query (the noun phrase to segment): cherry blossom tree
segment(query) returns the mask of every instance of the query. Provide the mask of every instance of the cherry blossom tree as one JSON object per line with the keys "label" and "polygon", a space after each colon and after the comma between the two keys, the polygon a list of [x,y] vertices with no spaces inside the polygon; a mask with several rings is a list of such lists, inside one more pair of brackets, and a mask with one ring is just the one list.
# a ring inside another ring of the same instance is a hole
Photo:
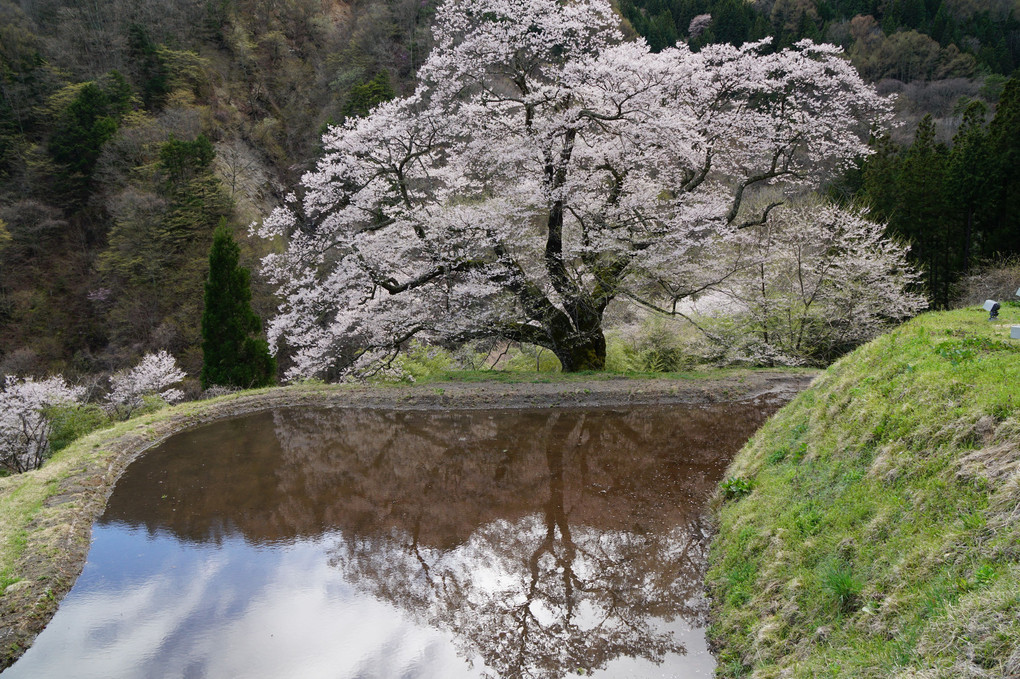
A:
{"label": "cherry blossom tree", "polygon": [[185,373],[177,367],[175,359],[165,349],[158,352],[145,355],[136,367],[113,374],[110,379],[111,390],[107,397],[107,408],[126,420],[136,410],[144,405],[144,397],[155,396],[167,403],[173,403],[182,399],[185,394],[172,386],[186,377]]}
{"label": "cherry blossom tree", "polygon": [[17,473],[39,468],[50,449],[49,439],[52,423],[46,413],[49,408],[60,405],[67,405],[81,402],[85,395],[85,388],[69,386],[62,377],[57,376],[38,381],[30,377],[24,378],[8,376],[0,393],[0,467]]}
{"label": "cherry blossom tree", "polygon": [[728,329],[709,333],[735,353],[760,364],[828,363],[840,354],[882,333],[889,325],[912,316],[928,306],[925,296],[917,292],[921,282],[920,273],[907,262],[908,246],[885,237],[885,225],[869,219],[867,214],[808,197],[773,211],[763,224],[747,230],[745,237],[755,263],[715,288],[731,301],[723,323]]}
{"label": "cherry blossom tree", "polygon": [[837,47],[806,42],[769,55],[765,42],[742,46],[710,45],[695,54],[682,44],[656,54],[642,41],[625,42],[609,0],[448,0],[437,13],[434,50],[420,71],[417,91],[326,132],[323,158],[285,205],[254,229],[266,238],[286,237],[286,248],[263,259],[263,271],[277,287],[282,303],[267,332],[276,350],[286,343],[295,358],[289,377],[333,375],[392,356],[409,338],[451,343],[492,335],[549,348],[567,371],[603,368],[606,355],[602,316],[610,301],[624,297],[663,313],[748,264],[738,247],[708,259],[705,247],[734,239],[742,227],[762,223],[774,203],[752,212],[743,198],[768,186],[781,195],[818,184],[824,173],[866,152],[868,124],[885,124],[890,108],[856,73]]}

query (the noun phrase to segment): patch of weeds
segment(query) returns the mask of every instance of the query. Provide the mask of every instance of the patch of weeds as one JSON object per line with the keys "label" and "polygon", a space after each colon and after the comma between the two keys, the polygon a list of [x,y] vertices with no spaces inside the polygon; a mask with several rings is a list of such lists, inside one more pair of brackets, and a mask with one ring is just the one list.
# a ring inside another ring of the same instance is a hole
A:
{"label": "patch of weeds", "polygon": [[976,354],[975,350],[969,347],[963,346],[962,342],[951,341],[941,343],[935,347],[935,353],[949,361],[954,365],[958,365],[962,363],[973,359]]}
{"label": "patch of weeds", "polygon": [[947,608],[957,602],[960,594],[965,592],[970,588],[970,584],[965,578],[955,577],[948,573],[944,573],[924,590],[924,595],[921,600],[921,619],[931,619],[943,615]]}
{"label": "patch of weeds", "polygon": [[843,559],[835,559],[830,561],[823,567],[821,575],[821,584],[824,591],[834,599],[841,613],[851,613],[860,606],[860,595],[863,589],[864,582],[853,574],[851,565]]}
{"label": "patch of weeds", "polygon": [[1005,420],[1011,416],[1014,410],[1014,406],[1011,398],[1008,398],[1006,403],[997,403],[992,406],[990,414],[1000,422]]}
{"label": "patch of weeds", "polygon": [[771,453],[768,458],[768,464],[773,465],[778,464],[785,460],[789,453],[789,451],[787,448],[783,447]]}
{"label": "patch of weeds", "polygon": [[802,536],[807,537],[815,534],[819,532],[824,516],[819,510],[809,503],[806,507],[797,512],[794,521],[795,525]]}
{"label": "patch of weeds", "polygon": [[982,587],[986,587],[992,584],[998,575],[997,570],[992,564],[984,564],[975,571],[974,576],[974,580],[975,586]]}
{"label": "patch of weeds", "polygon": [[17,577],[9,575],[9,573],[4,573],[0,574],[0,596],[5,591],[7,587],[20,581],[22,579]]}
{"label": "patch of weeds", "polygon": [[729,586],[726,595],[726,604],[733,606],[740,606],[751,600],[751,591],[756,579],[756,567],[748,561],[741,561],[729,570],[725,577]]}
{"label": "patch of weeds", "polygon": [[736,499],[750,494],[753,489],[753,482],[738,476],[731,476],[722,482],[721,486],[725,499]]}
{"label": "patch of weeds", "polygon": [[935,348],[935,353],[948,360],[955,365],[971,360],[979,353],[984,352],[1003,351],[1014,352],[1020,349],[1010,344],[987,337],[968,337],[961,340],[940,342]]}

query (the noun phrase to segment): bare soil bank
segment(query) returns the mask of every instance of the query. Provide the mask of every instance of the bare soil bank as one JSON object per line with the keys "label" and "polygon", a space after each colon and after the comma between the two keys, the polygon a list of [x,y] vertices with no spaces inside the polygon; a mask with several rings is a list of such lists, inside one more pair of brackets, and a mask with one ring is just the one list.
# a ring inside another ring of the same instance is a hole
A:
{"label": "bare soil bank", "polygon": [[216,420],[262,410],[289,407],[387,408],[425,410],[466,409],[511,409],[556,407],[587,408],[663,404],[700,404],[747,400],[765,396],[788,400],[806,387],[816,374],[803,371],[751,371],[692,379],[637,379],[567,380],[538,383],[434,383],[418,386],[298,386],[246,392],[202,402],[193,402],[142,417],[87,436],[60,453],[42,469],[28,474],[0,479],[0,546],[6,553],[0,555],[6,587],[0,595],[0,669],[12,664],[45,626],[80,573],[88,553],[92,522],[101,514],[119,476],[138,455],[176,433]]}

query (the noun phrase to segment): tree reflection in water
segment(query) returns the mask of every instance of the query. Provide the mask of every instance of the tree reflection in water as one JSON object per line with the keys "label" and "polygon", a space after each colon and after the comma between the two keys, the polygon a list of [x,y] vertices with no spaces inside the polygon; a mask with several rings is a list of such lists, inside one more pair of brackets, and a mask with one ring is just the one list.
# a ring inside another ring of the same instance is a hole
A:
{"label": "tree reflection in water", "polygon": [[[680,617],[695,627],[702,626],[707,604],[699,591],[707,541],[700,509],[716,478],[720,455],[713,430],[728,417],[704,411],[669,425],[638,413],[527,413],[528,424],[468,414],[432,418],[394,413],[402,427],[386,427],[373,412],[357,413],[355,427],[333,428],[329,446],[363,462],[346,466],[346,495],[393,509],[382,524],[350,534],[333,553],[332,562],[354,586],[454,634],[465,658],[480,658],[493,677],[556,677],[599,669],[618,656],[642,658],[659,664],[666,655],[686,653],[684,647],[662,623]],[[288,455],[304,459],[308,445],[321,445],[322,432],[332,429],[320,413],[288,411],[276,415],[277,435]],[[305,464],[285,466],[289,470],[309,469]],[[673,475],[679,464],[688,474]]]}
{"label": "tree reflection in water", "polygon": [[282,410],[228,421],[176,437],[131,465],[118,484],[102,522],[146,527],[151,533],[171,533],[186,543],[218,543],[229,535],[268,549],[337,537],[327,557],[352,587],[454,637],[460,654],[494,677],[555,677],[605,668],[613,659],[634,658],[655,664],[685,651],[677,636],[704,626],[705,604],[700,589],[707,538],[701,512],[733,453],[778,405],[771,401],[698,408],[662,407],[609,411],[464,411],[448,413],[371,410]]}

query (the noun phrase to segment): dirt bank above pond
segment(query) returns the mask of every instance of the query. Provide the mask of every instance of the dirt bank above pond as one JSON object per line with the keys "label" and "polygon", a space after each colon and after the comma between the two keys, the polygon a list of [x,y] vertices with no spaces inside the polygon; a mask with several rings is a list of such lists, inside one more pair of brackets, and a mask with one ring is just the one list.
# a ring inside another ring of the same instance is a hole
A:
{"label": "dirt bank above pond", "polygon": [[621,379],[582,379],[567,377],[546,382],[445,382],[414,386],[298,386],[237,393],[207,401],[189,403],[125,422],[77,441],[37,471],[0,480],[0,669],[9,666],[20,656],[51,617],[81,571],[89,548],[92,523],[102,512],[112,488],[124,469],[141,453],[180,431],[224,418],[269,409],[300,406],[429,410],[605,407],[662,404],[703,404],[748,400],[767,395],[787,401],[808,385],[815,373],[803,371],[749,371],[691,378]]}

